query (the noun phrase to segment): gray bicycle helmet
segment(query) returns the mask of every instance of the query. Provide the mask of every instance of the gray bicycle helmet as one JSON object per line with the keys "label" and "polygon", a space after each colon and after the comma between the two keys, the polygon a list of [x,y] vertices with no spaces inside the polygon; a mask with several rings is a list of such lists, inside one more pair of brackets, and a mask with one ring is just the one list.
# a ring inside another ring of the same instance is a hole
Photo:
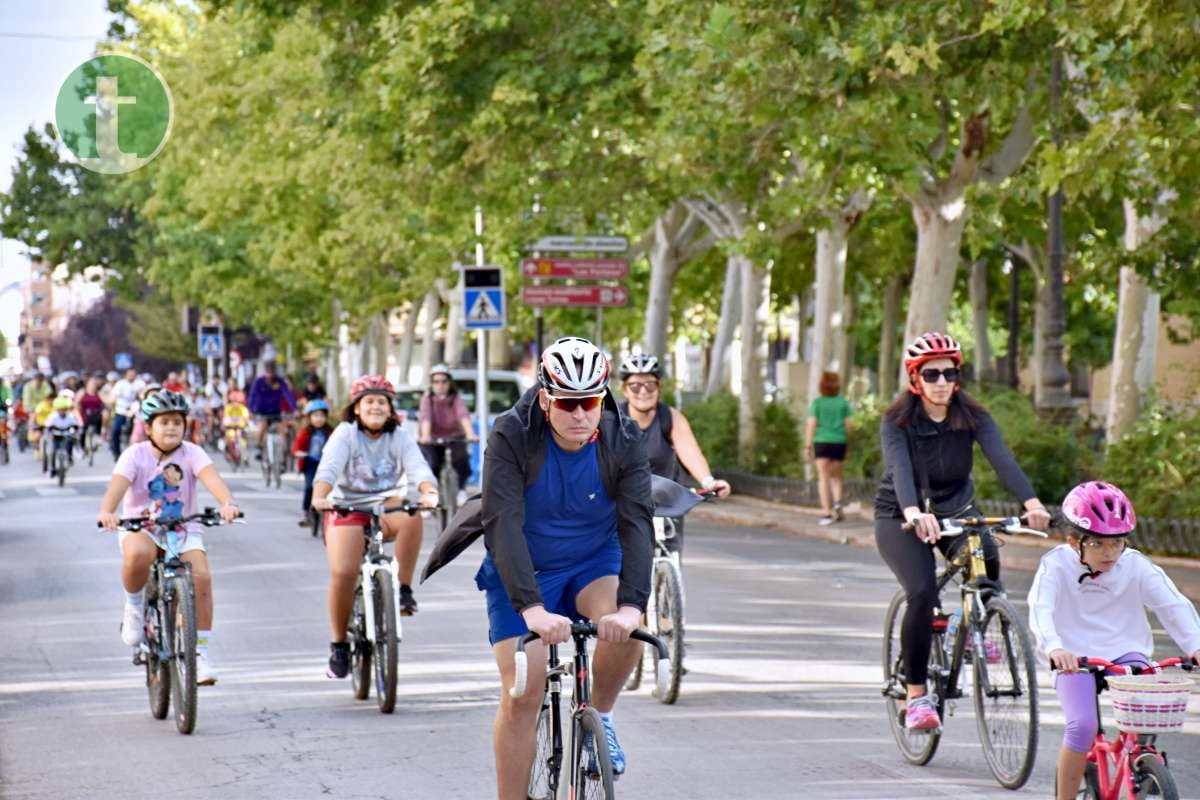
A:
{"label": "gray bicycle helmet", "polygon": [[153,418],[165,413],[181,413],[186,417],[190,411],[190,406],[185,396],[173,391],[162,389],[148,396],[140,402],[140,414],[144,423],[149,424]]}
{"label": "gray bicycle helmet", "polygon": [[622,381],[635,374],[650,374],[660,378],[662,373],[661,363],[655,355],[640,353],[632,353],[624,358],[618,370],[618,377]]}

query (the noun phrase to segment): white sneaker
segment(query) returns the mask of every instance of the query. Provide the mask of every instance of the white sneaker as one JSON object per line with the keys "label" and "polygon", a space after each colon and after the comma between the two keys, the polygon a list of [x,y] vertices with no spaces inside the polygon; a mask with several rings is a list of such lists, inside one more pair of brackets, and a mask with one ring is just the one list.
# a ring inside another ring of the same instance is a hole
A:
{"label": "white sneaker", "polygon": [[129,646],[137,646],[145,641],[144,616],[141,608],[126,602],[124,610],[121,632],[122,641]]}
{"label": "white sneaker", "polygon": [[209,686],[214,685],[217,681],[217,674],[208,657],[203,653],[197,651],[196,659],[197,686]]}
{"label": "white sneaker", "polygon": [[456,498],[456,506],[460,507],[464,505],[468,498],[467,491],[464,489],[459,489]]}

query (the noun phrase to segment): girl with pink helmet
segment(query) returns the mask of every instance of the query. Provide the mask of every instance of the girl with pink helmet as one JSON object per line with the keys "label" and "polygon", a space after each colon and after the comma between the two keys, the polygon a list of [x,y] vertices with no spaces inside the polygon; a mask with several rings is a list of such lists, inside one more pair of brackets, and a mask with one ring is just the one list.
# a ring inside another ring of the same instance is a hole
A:
{"label": "girl with pink helmet", "polygon": [[1136,528],[1136,515],[1132,505],[1121,489],[1098,480],[1076,485],[1062,502],[1061,513],[1067,541],[1044,554],[1028,596],[1030,623],[1041,655],[1056,672],[1055,688],[1067,722],[1057,766],[1057,799],[1070,800],[1077,795],[1098,723],[1095,704],[1096,682],[1091,673],[1078,670],[1079,656],[1097,657],[1121,664],[1147,664],[1153,652],[1153,636],[1145,610],[1151,608],[1177,645],[1200,663],[1200,614],[1163,571],[1137,550],[1128,547],[1128,537]]}

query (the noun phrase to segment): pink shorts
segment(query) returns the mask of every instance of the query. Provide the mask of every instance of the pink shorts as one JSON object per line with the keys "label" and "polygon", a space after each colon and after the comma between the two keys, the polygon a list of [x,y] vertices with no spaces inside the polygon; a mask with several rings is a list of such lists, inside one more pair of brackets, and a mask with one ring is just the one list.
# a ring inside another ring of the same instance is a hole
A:
{"label": "pink shorts", "polygon": [[369,528],[371,524],[371,515],[367,513],[358,511],[346,513],[334,511],[327,511],[325,521],[326,528],[338,526],[355,526],[365,528]]}

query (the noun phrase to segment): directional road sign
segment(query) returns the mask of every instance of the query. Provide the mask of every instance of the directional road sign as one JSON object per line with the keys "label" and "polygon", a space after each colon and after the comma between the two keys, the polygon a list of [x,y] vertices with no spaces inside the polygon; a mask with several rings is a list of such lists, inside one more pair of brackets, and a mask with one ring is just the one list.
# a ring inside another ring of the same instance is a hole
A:
{"label": "directional road sign", "polygon": [[540,286],[523,286],[521,292],[522,303],[532,306],[583,306],[616,307],[625,306],[628,301],[628,290],[623,286],[593,286],[583,285],[577,286],[544,285]]}
{"label": "directional road sign", "polygon": [[502,271],[498,266],[464,267],[462,287],[463,293],[464,327],[469,330],[502,329],[506,322],[506,313]]}
{"label": "directional road sign", "polygon": [[522,275],[528,278],[554,279],[559,278],[570,278],[592,280],[617,280],[627,277],[629,265],[625,259],[582,259],[560,258],[526,258],[521,261]]}
{"label": "directional road sign", "polygon": [[570,252],[625,252],[628,248],[628,241],[626,237],[620,236],[588,236],[584,237],[562,236],[547,236],[526,248],[532,251]]}
{"label": "directional road sign", "polygon": [[199,326],[198,331],[198,353],[200,358],[221,358],[224,352],[223,333],[221,328],[217,326]]}

